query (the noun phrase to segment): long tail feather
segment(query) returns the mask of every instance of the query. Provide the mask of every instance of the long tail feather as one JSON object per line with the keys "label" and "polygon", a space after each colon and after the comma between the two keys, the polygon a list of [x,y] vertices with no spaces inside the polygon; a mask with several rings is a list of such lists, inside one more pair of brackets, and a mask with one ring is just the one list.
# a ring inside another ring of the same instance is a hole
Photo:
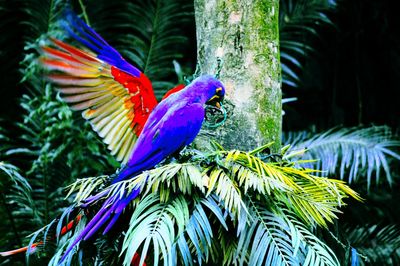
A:
{"label": "long tail feather", "polygon": [[[8,251],[2,252],[0,252],[0,256],[4,256],[2,257],[9,256],[19,254],[27,251],[30,250],[30,253],[32,253],[38,248],[36,247],[43,244],[43,241],[42,241],[31,244],[30,249],[29,248],[29,246],[24,247]],[[61,229],[59,236],[55,235],[52,239],[65,235],[66,233],[70,231],[78,224],[81,219],[81,215],[77,215],[77,217],[69,222]]]}
{"label": "long tail feather", "polygon": [[[27,246],[20,248],[3,252],[0,252],[0,256],[4,257],[11,256],[19,254],[26,252],[30,249],[30,253],[34,253],[37,249],[37,247],[43,244],[43,241],[39,241],[41,242],[33,243],[30,247],[28,246]],[[81,215],[79,215],[73,220],[72,220],[66,225],[61,229],[59,236],[62,236],[73,229],[80,221],[81,219]],[[119,213],[113,217],[113,218],[108,225],[103,234],[107,233],[110,228],[111,230],[111,228],[117,220],[119,216],[122,212],[119,209]],[[133,257],[131,262],[131,266],[139,266],[141,254],[135,253],[134,257]],[[142,265],[142,266],[146,266],[146,265],[145,261]],[[131,197],[135,196],[131,193]],[[125,200],[129,200],[129,196],[128,198]],[[57,239],[57,236],[53,237]]]}
{"label": "long tail feather", "polygon": [[[107,224],[103,234],[107,233],[115,223],[122,212],[129,203],[138,196],[140,192],[139,188],[132,190],[128,195],[123,195],[117,194],[110,197],[105,201],[100,209],[86,226],[83,230],[68,248],[62,257],[59,263],[62,263],[78,243],[82,240],[87,240],[101,228]],[[96,202],[100,198],[107,194],[103,191],[99,193],[99,194],[89,198],[84,204],[84,206],[89,206]]]}
{"label": "long tail feather", "polygon": [[[29,246],[25,246],[27,247],[24,247],[8,251],[2,252],[0,252],[0,256],[4,256],[3,257],[14,255],[25,252],[29,249]],[[41,242],[33,243],[30,247],[30,253],[33,253],[36,249],[37,246],[43,244],[42,240]]]}

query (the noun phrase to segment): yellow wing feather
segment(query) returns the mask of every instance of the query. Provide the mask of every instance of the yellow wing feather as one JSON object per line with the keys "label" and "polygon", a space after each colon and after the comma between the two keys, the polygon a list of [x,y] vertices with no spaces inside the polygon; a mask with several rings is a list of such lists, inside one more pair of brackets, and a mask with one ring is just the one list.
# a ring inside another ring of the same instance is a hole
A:
{"label": "yellow wing feather", "polygon": [[[124,163],[128,161],[131,152],[143,125],[137,125],[140,121],[135,121],[135,108],[138,103],[143,103],[143,100],[134,99],[133,97],[143,97],[140,93],[140,79],[125,72],[122,73],[130,79],[122,84],[117,81],[112,72],[121,70],[115,70],[113,66],[101,60],[90,52],[81,50],[62,42],[58,40],[52,40],[52,44],[55,48],[46,46],[42,48],[43,54],[41,61],[43,66],[50,71],[49,78],[53,83],[57,85],[64,101],[71,105],[72,109],[82,111],[83,118],[89,121],[93,128],[104,140],[113,155],[120,161]],[[135,81],[135,90],[139,90],[133,92],[127,86],[132,80]],[[140,107],[140,110],[148,110],[149,114],[155,105],[153,106]],[[122,75],[119,71],[118,77]]]}

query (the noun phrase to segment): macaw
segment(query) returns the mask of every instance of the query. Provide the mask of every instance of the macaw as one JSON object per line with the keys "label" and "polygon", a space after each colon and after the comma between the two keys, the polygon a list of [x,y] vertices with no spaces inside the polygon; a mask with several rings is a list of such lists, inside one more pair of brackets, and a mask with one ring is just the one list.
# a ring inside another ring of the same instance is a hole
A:
{"label": "macaw", "polygon": [[[46,46],[42,47],[43,55],[41,61],[44,67],[51,71],[48,77],[57,86],[64,100],[71,105],[72,109],[82,111],[82,116],[89,121],[93,128],[104,140],[111,152],[119,160],[127,165],[118,173],[112,183],[131,178],[155,166],[169,156],[191,143],[200,131],[205,115],[205,105],[210,104],[219,107],[225,93],[224,85],[215,78],[209,75],[201,76],[185,87],[179,86],[170,91],[158,105],[151,84],[147,77],[135,67],[130,64],[113,48],[92,29],[71,12],[65,14],[64,27],[70,36],[76,40],[84,49],[80,49],[56,39],[51,39],[52,47]],[[62,262],[79,241],[88,239],[101,228],[105,226],[104,234],[110,230],[126,206],[134,199],[139,196],[140,190],[136,188],[128,194],[111,196],[107,198],[100,209],[66,251],[60,262]],[[82,207],[86,207],[105,197],[107,193],[101,192],[88,199]]]}

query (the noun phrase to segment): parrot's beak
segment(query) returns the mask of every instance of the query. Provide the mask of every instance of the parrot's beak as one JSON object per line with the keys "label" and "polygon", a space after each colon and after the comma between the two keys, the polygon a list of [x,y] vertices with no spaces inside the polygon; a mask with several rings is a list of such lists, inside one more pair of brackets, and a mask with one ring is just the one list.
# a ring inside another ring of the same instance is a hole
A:
{"label": "parrot's beak", "polygon": [[208,105],[209,105],[217,107],[219,109],[221,109],[221,103],[223,99],[223,97],[216,95],[214,95],[210,100],[205,103]]}

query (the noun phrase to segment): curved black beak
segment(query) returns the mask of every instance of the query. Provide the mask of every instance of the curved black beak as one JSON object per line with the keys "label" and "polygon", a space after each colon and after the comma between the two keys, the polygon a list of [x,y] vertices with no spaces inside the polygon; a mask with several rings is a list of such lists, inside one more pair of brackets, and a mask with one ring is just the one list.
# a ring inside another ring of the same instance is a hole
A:
{"label": "curved black beak", "polygon": [[219,109],[221,109],[221,102],[223,101],[223,97],[222,97],[218,95],[214,95],[210,100],[205,103],[208,105],[209,105],[217,107]]}
{"label": "curved black beak", "polygon": [[215,94],[210,100],[206,102],[206,104],[217,107],[219,109],[221,109],[221,102],[223,101],[224,97],[224,91],[222,87],[218,87],[220,88],[217,88]]}

